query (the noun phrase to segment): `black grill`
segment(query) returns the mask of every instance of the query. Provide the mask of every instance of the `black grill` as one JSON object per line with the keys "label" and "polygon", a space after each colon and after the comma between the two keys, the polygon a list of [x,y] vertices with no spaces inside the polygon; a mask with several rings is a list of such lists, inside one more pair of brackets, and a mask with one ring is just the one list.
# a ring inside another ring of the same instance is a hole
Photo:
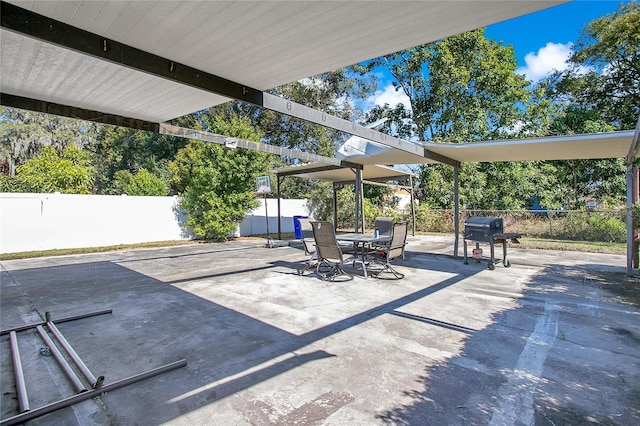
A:
{"label": "black grill", "polygon": [[503,219],[494,217],[470,217],[465,221],[464,238],[464,263],[468,265],[467,248],[467,241],[476,243],[473,252],[473,258],[479,263],[482,258],[482,251],[480,248],[480,243],[485,243],[490,245],[490,258],[488,261],[488,268],[492,270],[495,269],[496,260],[495,259],[495,242],[502,243],[503,253],[502,263],[506,267],[512,266],[507,258],[507,240],[518,242],[517,238],[521,237],[521,234],[515,233],[504,233]]}
{"label": "black grill", "polygon": [[465,228],[464,235],[466,240],[480,242],[489,243],[493,240],[495,233],[503,233],[504,230],[502,218],[486,217],[470,217],[465,223]]}

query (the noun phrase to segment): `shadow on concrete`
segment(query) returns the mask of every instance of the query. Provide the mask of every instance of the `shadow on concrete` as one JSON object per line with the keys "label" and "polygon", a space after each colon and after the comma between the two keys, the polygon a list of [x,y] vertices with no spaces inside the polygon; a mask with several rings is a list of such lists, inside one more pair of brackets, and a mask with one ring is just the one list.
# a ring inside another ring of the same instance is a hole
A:
{"label": "shadow on concrete", "polygon": [[[553,265],[533,276],[514,308],[493,314],[489,325],[484,329],[471,332],[459,324],[449,328],[452,333],[465,333],[462,352],[453,357],[426,365],[417,385],[422,391],[408,390],[407,395],[412,402],[381,413],[376,417],[386,424],[401,425],[533,424],[538,425],[640,425],[640,335],[637,304],[638,279],[627,277],[623,269],[607,265],[580,264],[572,266]],[[419,320],[425,324],[424,334],[429,335],[431,326],[440,324]],[[412,315],[401,316],[413,320]]]}
{"label": "shadow on concrete", "polygon": [[[163,281],[130,269],[132,259],[123,258],[116,261],[83,262],[3,271],[2,290],[2,328],[6,329],[42,320],[45,312],[51,312],[53,319],[111,308],[113,315],[88,318],[58,325],[62,332],[95,375],[104,375],[106,384],[185,358],[189,366],[108,393],[102,402],[106,408],[93,414],[93,421],[127,424],[134,423],[136,418],[144,418],[147,424],[160,424],[224,398],[303,364],[334,356],[318,349],[308,353],[302,349],[315,342],[385,314],[401,315],[397,309],[455,284],[465,277],[459,274],[412,293],[311,331],[296,335],[225,306],[177,288],[175,284],[197,281],[207,283],[209,278],[250,279],[250,274],[276,267],[293,267],[294,262],[277,261],[244,269],[242,265],[220,273],[198,273],[198,268],[183,265],[180,278]],[[52,368],[50,359],[31,358],[25,366],[27,385],[40,407],[74,394],[63,378],[55,379],[56,383],[42,385],[38,379],[48,375]],[[11,381],[2,380],[2,417],[6,418],[16,414],[15,390]],[[179,255],[142,257],[134,261],[142,264],[179,260],[191,254],[185,253]],[[10,368],[9,355],[3,350],[2,366]],[[33,352],[40,343],[32,343],[22,351]],[[220,250],[207,250],[198,254],[220,253]],[[66,408],[48,416],[62,416]],[[441,327],[457,327],[453,324],[440,323]],[[158,401],[166,401],[159,410]],[[43,373],[32,373],[44,367]],[[113,418],[113,412],[124,413]],[[125,413],[133,413],[130,420]]]}

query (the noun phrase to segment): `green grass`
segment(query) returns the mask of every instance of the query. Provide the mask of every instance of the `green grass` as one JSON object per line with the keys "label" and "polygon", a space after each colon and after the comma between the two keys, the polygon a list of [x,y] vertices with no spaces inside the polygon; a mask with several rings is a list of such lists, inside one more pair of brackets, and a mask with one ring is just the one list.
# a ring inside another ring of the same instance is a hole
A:
{"label": "green grass", "polygon": [[164,247],[175,246],[200,243],[202,241],[186,240],[178,240],[174,241],[164,241],[144,243],[134,244],[123,244],[111,246],[98,247],[46,250],[0,254],[0,260],[9,260],[41,257],[80,254],[96,253],[131,249]]}
{"label": "green grass", "polygon": [[627,247],[625,243],[590,242],[578,241],[557,240],[528,238],[520,238],[520,248],[541,249],[565,251],[575,251],[597,253],[626,254]]}

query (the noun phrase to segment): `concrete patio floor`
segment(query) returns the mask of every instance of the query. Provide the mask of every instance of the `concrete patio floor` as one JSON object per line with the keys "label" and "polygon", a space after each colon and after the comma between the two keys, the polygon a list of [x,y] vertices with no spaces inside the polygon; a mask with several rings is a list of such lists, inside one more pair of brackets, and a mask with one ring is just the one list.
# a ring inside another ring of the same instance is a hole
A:
{"label": "concrete patio floor", "polygon": [[[640,282],[625,275],[625,256],[519,249],[510,245],[511,268],[486,269],[486,263],[468,263],[451,257],[453,241],[448,237],[409,236],[407,258],[395,262],[406,277],[396,281],[357,277],[349,282],[327,283],[310,274],[300,277],[296,273],[305,257],[300,244],[266,249],[263,239],[1,262],[0,317],[2,330],[42,321],[47,311],[55,319],[109,309],[113,312],[58,324],[59,329],[95,375],[105,375],[105,385],[185,358],[187,365],[106,393],[29,421],[30,425],[369,425],[381,424],[432,425],[594,424],[640,425]],[[75,394],[53,358],[38,353],[44,344],[34,329],[17,333],[31,409],[35,409]],[[19,413],[7,334],[0,341],[1,419],[5,421]]]}

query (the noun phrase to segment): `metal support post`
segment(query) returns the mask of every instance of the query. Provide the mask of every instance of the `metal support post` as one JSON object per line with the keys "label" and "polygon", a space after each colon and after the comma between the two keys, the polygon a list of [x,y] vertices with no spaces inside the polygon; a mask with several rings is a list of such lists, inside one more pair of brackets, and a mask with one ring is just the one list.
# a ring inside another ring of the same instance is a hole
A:
{"label": "metal support post", "polygon": [[278,223],[277,221],[278,227],[277,226],[278,231],[278,240],[282,240],[281,213],[281,176],[276,175],[277,189],[277,207]]}
{"label": "metal support post", "polygon": [[337,229],[338,225],[338,216],[337,195],[337,188],[335,183],[331,186],[333,186],[333,193],[332,191],[333,197],[333,215],[334,229],[338,230]]}
{"label": "metal support post", "polygon": [[626,187],[627,191],[626,198],[627,210],[626,208],[627,246],[627,276],[633,276],[633,231],[634,233],[633,224],[633,213],[632,209],[633,197],[633,165],[628,163],[626,174]]}
{"label": "metal support post", "polygon": [[[454,258],[458,258],[459,248],[459,166],[454,166],[454,228],[454,232],[455,236],[454,243],[454,250],[453,254]],[[465,243],[465,250],[466,248],[466,242],[462,241]]]}
{"label": "metal support post", "polygon": [[360,209],[361,205],[360,201],[362,184],[361,181],[361,169],[355,169],[355,186],[354,190],[355,194],[355,203],[354,232],[359,232],[360,226],[359,227],[360,213]]}
{"label": "metal support post", "polygon": [[416,218],[415,214],[414,195],[414,186],[413,179],[412,175],[409,175],[410,197],[411,216],[412,218],[412,236],[415,236],[416,230]]}

